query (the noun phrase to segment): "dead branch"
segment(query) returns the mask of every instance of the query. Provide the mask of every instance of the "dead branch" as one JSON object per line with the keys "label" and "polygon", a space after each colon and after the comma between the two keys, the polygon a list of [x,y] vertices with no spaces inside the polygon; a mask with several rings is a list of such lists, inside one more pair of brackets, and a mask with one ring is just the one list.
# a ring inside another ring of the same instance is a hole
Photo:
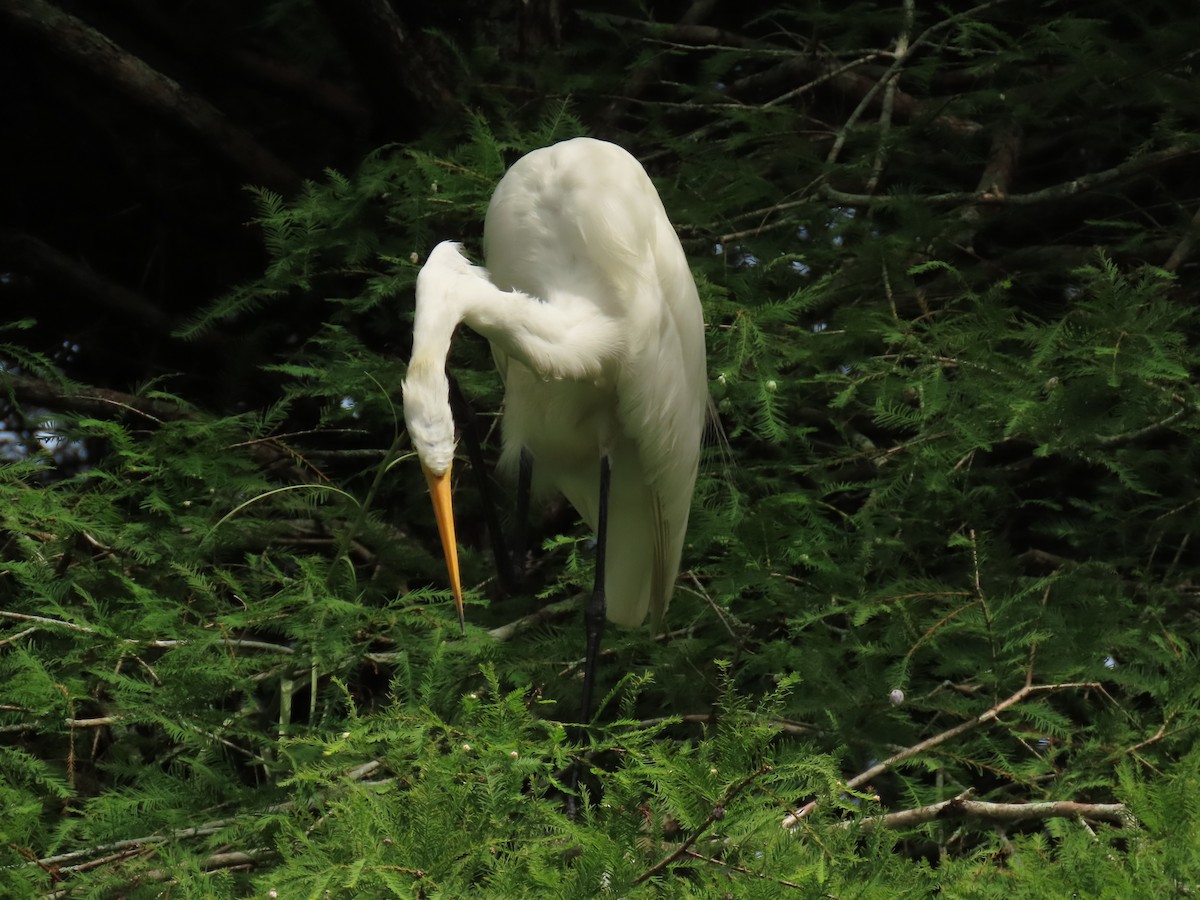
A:
{"label": "dead branch", "polygon": [[[996,720],[1002,712],[1035,694],[1079,688],[1101,688],[1097,682],[1073,682],[1036,685],[1032,683],[1032,664],[1027,673],[1025,685],[1007,698],[997,703],[979,715],[960,724],[906,748],[877,764],[870,767],[847,781],[844,786],[849,790],[856,788],[887,771],[903,761],[930,750],[977,727],[988,724]],[[819,800],[813,800],[785,818],[782,823],[784,828],[792,829],[819,805]]]}
{"label": "dead branch", "polygon": [[488,635],[495,640],[501,642],[507,641],[524,631],[535,626],[575,612],[582,606],[584,594],[578,594],[564,600],[549,604],[528,615],[502,626],[490,630]]}
{"label": "dead branch", "polygon": [[966,797],[969,791],[957,797],[927,806],[890,813],[882,816],[842,823],[842,827],[858,827],[866,833],[880,826],[891,829],[910,828],[948,817],[971,818],[998,825],[1009,825],[1033,819],[1040,820],[1052,818],[1081,818],[1087,820],[1108,822],[1123,827],[1135,824],[1134,818],[1128,807],[1121,803],[1089,803],[1074,801],[1053,801],[1022,803],[1000,803],[971,800]]}

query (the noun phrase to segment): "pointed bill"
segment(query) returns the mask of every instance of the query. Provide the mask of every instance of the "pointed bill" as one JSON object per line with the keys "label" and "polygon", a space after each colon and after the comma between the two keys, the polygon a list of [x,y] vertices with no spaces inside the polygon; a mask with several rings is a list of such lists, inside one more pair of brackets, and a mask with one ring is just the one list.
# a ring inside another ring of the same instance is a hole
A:
{"label": "pointed bill", "polygon": [[422,464],[422,468],[427,479],[434,508],[436,522],[448,570],[461,630],[465,635],[465,617],[452,507],[450,469],[439,475],[434,473]]}

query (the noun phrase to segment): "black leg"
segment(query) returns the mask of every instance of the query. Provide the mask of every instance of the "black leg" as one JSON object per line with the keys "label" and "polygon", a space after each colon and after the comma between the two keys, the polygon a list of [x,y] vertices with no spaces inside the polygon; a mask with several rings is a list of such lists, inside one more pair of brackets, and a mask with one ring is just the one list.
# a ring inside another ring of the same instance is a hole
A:
{"label": "black leg", "polygon": [[533,459],[528,450],[522,448],[519,461],[515,519],[513,525],[511,542],[512,560],[512,574],[514,583],[519,586],[524,579],[527,549],[529,514],[531,491]]}
{"label": "black leg", "polygon": [[[605,570],[610,479],[611,474],[609,458],[605,456],[601,458],[599,504],[597,524],[594,588],[584,612],[586,640],[583,696],[580,720],[581,724],[577,736],[581,743],[591,716],[596,670],[601,642],[606,622]],[[572,820],[577,816],[576,797],[568,795],[565,812]],[[579,764],[572,768],[569,779],[570,788],[574,792],[578,790],[579,776]]]}
{"label": "black leg", "polygon": [[482,455],[480,430],[477,418],[454,377],[448,373],[451,403],[463,436],[474,479],[482,500],[483,512],[491,543],[501,590],[507,595],[515,594],[517,585],[514,576],[515,570],[504,540],[499,518],[498,509],[493,496],[490,482]]}
{"label": "black leg", "polygon": [[597,525],[594,590],[585,610],[586,644],[582,709],[580,722],[586,724],[591,718],[595,676],[601,642],[606,622],[605,569],[610,478],[610,460],[606,456],[601,458],[599,507]]}

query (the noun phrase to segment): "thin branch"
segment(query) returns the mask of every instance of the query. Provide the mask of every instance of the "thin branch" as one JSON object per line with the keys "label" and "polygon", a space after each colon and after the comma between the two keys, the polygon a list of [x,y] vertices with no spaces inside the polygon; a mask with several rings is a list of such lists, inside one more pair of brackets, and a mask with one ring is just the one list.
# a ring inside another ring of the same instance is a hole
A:
{"label": "thin branch", "polygon": [[876,60],[886,58],[892,58],[890,54],[884,51],[870,51],[864,55],[821,73],[801,85],[771,99],[762,104],[763,108],[777,105],[796,98],[818,87],[823,83],[840,80],[853,70]]}
{"label": "thin branch", "polygon": [[[638,728],[648,728],[676,722],[694,724],[716,724],[717,716],[711,713],[696,713],[679,715],[656,717],[640,720],[636,723]],[[796,736],[811,736],[815,734],[824,734],[822,730],[816,727],[788,721],[775,719],[767,722],[771,727],[778,729],[780,733]]]}
{"label": "thin branch", "polygon": [[35,625],[0,640],[0,647],[20,640],[38,631],[38,627]]}
{"label": "thin branch", "polygon": [[[156,846],[171,841],[178,841],[210,836],[243,821],[250,821],[266,815],[290,811],[296,807],[295,802],[284,802],[252,814],[211,821],[194,827],[174,830],[167,834],[156,834],[113,842],[33,860],[28,863],[48,870],[99,854],[106,855]],[[384,767],[380,760],[371,760],[344,772],[343,779],[353,782],[361,782]]]}
{"label": "thin branch", "polygon": [[[200,415],[185,406],[166,400],[144,397],[104,388],[51,381],[0,371],[0,393],[6,392],[18,403],[46,408],[72,411],[100,418],[111,418],[124,413],[130,413],[160,425],[167,421],[200,420]],[[276,440],[251,444],[249,451],[256,463],[265,469],[286,468],[286,473],[296,481],[307,482],[312,480],[296,464],[296,456]]]}
{"label": "thin branch", "polygon": [[712,857],[707,856],[690,849],[685,854],[690,858],[717,866],[774,883],[784,887],[807,890],[807,886],[794,882],[769,876],[760,872],[756,872],[744,867]]}
{"label": "thin branch", "polygon": [[1103,436],[1096,436],[1092,439],[1097,446],[1107,448],[1123,446],[1146,437],[1154,436],[1168,429],[1177,422],[1193,412],[1194,408],[1190,405],[1181,408],[1175,412],[1159,421],[1138,429],[1113,435]]}
{"label": "thin branch", "polygon": [[[920,202],[941,204],[972,203],[1005,204],[1019,206],[1030,206],[1063,200],[1095,189],[1116,181],[1144,173],[1160,165],[1200,153],[1199,145],[1178,145],[1140,155],[1111,168],[1086,175],[1039,190],[1026,193],[1003,196],[961,191],[919,196]],[[819,192],[828,199],[845,205],[900,202],[912,199],[904,196],[882,194],[873,196],[868,194],[844,192],[823,184]]]}
{"label": "thin branch", "polygon": [[999,825],[1010,825],[1033,819],[1042,820],[1052,818],[1081,818],[1096,821],[1104,821],[1124,827],[1135,824],[1135,820],[1127,805],[1120,803],[1088,803],[1068,800],[1022,803],[997,803],[967,799],[968,790],[957,797],[927,806],[890,813],[882,816],[840,823],[842,828],[857,827],[865,833],[880,827],[894,829],[915,827],[939,819],[953,816],[976,819]]}
{"label": "thin branch", "polygon": [[[296,652],[294,648],[285,645],[253,639],[235,638],[228,638],[222,642],[225,646],[236,649],[255,649],[292,655]],[[160,639],[147,642],[150,646],[158,648],[171,648],[195,643],[194,641],[174,639]]]}
{"label": "thin branch", "polygon": [[[958,725],[902,750],[885,760],[865,770],[847,781],[844,786],[849,790],[856,788],[887,771],[903,761],[930,750],[969,731],[996,720],[1002,712],[1026,699],[1033,694],[1080,688],[1097,689],[1102,686],[1097,682],[1072,682],[1038,685],[1031,684],[1032,670],[1031,666],[1027,672],[1025,685],[1007,698],[997,703],[979,715]],[[783,819],[783,827],[790,830],[794,828],[819,805],[816,799]]]}
{"label": "thin branch", "polygon": [[104,419],[120,412],[132,413],[155,423],[193,418],[193,413],[181,406],[162,400],[142,397],[108,389],[62,383],[54,383],[46,380],[7,373],[0,373],[0,390],[7,390],[17,402],[53,409],[65,409]]}
{"label": "thin branch", "polygon": [[742,791],[759,778],[773,769],[770,765],[765,764],[736,784],[728,788],[720,801],[701,825],[678,847],[649,869],[636,878],[632,883],[637,885],[662,872],[671,864],[686,854],[704,832],[717,821],[724,818],[727,807]]}
{"label": "thin branch", "polygon": [[1175,247],[1163,266],[1166,271],[1177,272],[1183,263],[1191,254],[1195,241],[1196,234],[1200,229],[1200,206],[1196,212],[1190,222],[1184,236]]}
{"label": "thin branch", "polygon": [[893,121],[893,115],[900,74],[900,67],[908,55],[910,35],[915,15],[915,7],[914,0],[904,0],[904,22],[900,33],[897,38],[894,53],[894,74],[889,78],[885,89],[879,117],[879,129],[876,152],[872,165],[872,170],[865,189],[868,194],[873,194],[878,186],[887,156],[887,141]]}
{"label": "thin branch", "polygon": [[584,598],[585,594],[578,594],[567,599],[546,605],[532,613],[505,625],[492,629],[488,633],[494,640],[502,642],[510,640],[518,634],[540,624],[572,613],[579,609]]}
{"label": "thin branch", "polygon": [[89,634],[99,634],[95,629],[64,620],[30,614],[19,613],[14,611],[0,610],[0,617],[29,622],[35,622],[40,624],[66,628]]}

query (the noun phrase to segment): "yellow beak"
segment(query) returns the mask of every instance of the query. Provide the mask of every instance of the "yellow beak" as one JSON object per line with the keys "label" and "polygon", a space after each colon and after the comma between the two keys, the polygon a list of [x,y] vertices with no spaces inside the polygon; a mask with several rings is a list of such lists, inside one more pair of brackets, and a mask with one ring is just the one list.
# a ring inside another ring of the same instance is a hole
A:
{"label": "yellow beak", "polygon": [[434,508],[436,522],[450,579],[453,594],[462,632],[465,636],[465,616],[455,534],[451,492],[450,468],[440,475],[434,473],[421,464],[427,480]]}

